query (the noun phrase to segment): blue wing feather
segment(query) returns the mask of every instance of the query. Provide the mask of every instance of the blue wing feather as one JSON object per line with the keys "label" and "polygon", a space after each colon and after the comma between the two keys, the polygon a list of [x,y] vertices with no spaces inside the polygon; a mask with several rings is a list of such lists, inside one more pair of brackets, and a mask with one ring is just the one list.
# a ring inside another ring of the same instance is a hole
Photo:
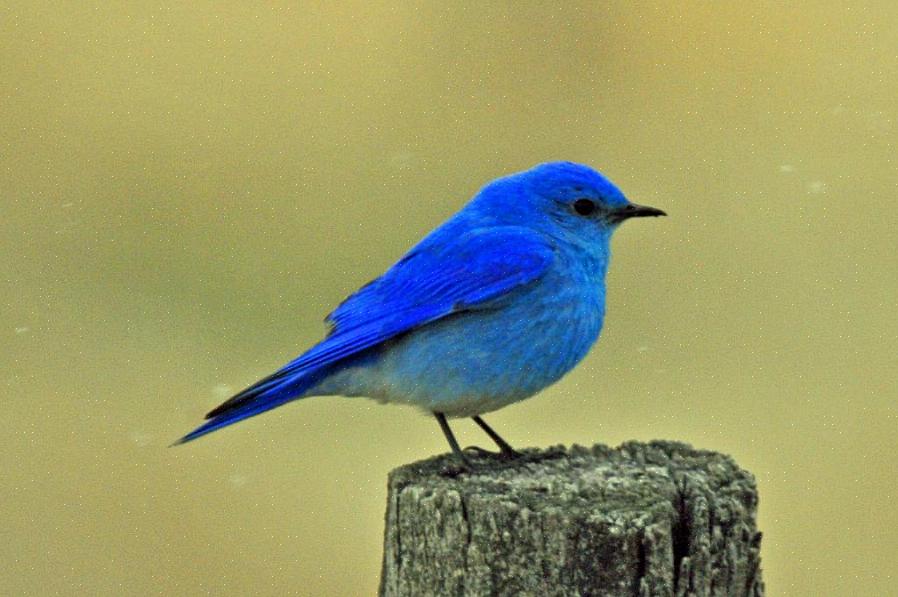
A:
{"label": "blue wing feather", "polygon": [[326,376],[329,369],[350,357],[418,327],[460,311],[491,307],[495,301],[540,278],[552,263],[553,250],[544,238],[524,228],[504,227],[476,229],[449,240],[437,235],[429,237],[383,275],[349,297],[326,318],[333,328],[325,339],[273,374],[236,395],[209,413],[209,421],[177,442],[186,442],[294,399]]}

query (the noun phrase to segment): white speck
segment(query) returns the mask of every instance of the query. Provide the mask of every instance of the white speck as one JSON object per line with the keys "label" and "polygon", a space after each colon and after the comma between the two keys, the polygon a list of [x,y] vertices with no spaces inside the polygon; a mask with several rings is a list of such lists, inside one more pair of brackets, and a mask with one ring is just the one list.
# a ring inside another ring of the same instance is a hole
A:
{"label": "white speck", "polygon": [[813,194],[824,194],[826,191],[826,184],[822,181],[816,180],[818,181],[812,181],[807,184],[807,189],[808,193]]}
{"label": "white speck", "polygon": [[400,151],[390,156],[390,163],[393,168],[401,170],[404,170],[413,168],[417,162],[415,154],[409,151]]}
{"label": "white speck", "polygon": [[795,171],[795,167],[793,165],[787,164],[783,164],[779,166],[779,172],[784,173],[791,173]]}
{"label": "white speck", "polygon": [[20,327],[16,327],[15,330],[15,334],[20,335],[28,333],[30,331],[30,327],[26,326],[22,326]]}
{"label": "white speck", "polygon": [[649,351],[649,347],[644,345],[642,346],[637,347],[637,352],[642,353],[648,352]]}
{"label": "white speck", "polygon": [[228,476],[228,482],[232,485],[236,487],[241,487],[245,486],[248,482],[248,478],[242,474],[236,473]]}
{"label": "white speck", "polygon": [[224,384],[216,384],[212,389],[212,394],[219,399],[223,400],[229,397],[234,393],[232,387],[228,385]]}
{"label": "white speck", "polygon": [[66,202],[68,203],[64,203],[60,206],[63,208],[70,208],[74,206],[74,202]]}
{"label": "white speck", "polygon": [[130,434],[130,438],[133,443],[140,447],[146,447],[152,442],[153,436],[147,433],[139,431],[134,431]]}

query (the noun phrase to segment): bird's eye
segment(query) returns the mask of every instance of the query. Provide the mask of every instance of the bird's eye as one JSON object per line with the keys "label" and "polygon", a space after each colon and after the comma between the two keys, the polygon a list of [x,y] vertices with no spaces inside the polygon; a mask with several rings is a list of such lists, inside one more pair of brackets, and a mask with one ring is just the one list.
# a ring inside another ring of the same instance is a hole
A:
{"label": "bird's eye", "polygon": [[591,214],[595,211],[596,205],[592,200],[584,198],[576,200],[573,204],[574,211],[578,214],[583,216],[587,216]]}

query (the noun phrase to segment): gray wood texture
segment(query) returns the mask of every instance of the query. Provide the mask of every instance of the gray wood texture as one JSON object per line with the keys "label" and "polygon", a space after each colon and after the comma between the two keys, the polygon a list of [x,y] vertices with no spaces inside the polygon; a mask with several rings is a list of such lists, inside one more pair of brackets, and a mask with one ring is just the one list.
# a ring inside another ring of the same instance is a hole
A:
{"label": "gray wood texture", "polygon": [[649,443],[629,442],[615,449],[603,446],[527,450],[523,459],[511,462],[469,452],[476,468],[473,473],[459,472],[450,454],[400,467],[390,474],[380,595],[388,596],[466,595],[741,596],[759,597],[764,594],[759,558],[760,538],[755,519],[758,500],[754,479],[726,455],[693,449],[685,444],[658,441]]}

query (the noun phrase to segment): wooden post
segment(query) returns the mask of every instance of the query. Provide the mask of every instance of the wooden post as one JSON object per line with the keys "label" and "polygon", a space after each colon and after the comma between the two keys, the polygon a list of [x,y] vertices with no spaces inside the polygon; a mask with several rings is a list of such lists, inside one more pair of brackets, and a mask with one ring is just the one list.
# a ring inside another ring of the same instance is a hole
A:
{"label": "wooden post", "polygon": [[476,471],[460,475],[450,454],[400,467],[390,473],[383,562],[380,594],[386,596],[520,595],[687,596],[763,596],[759,554],[761,536],[755,525],[757,494],[753,477],[727,456],[678,443],[658,441],[646,444],[631,442],[614,449],[603,446],[526,450],[524,458],[510,463],[470,452]]}

